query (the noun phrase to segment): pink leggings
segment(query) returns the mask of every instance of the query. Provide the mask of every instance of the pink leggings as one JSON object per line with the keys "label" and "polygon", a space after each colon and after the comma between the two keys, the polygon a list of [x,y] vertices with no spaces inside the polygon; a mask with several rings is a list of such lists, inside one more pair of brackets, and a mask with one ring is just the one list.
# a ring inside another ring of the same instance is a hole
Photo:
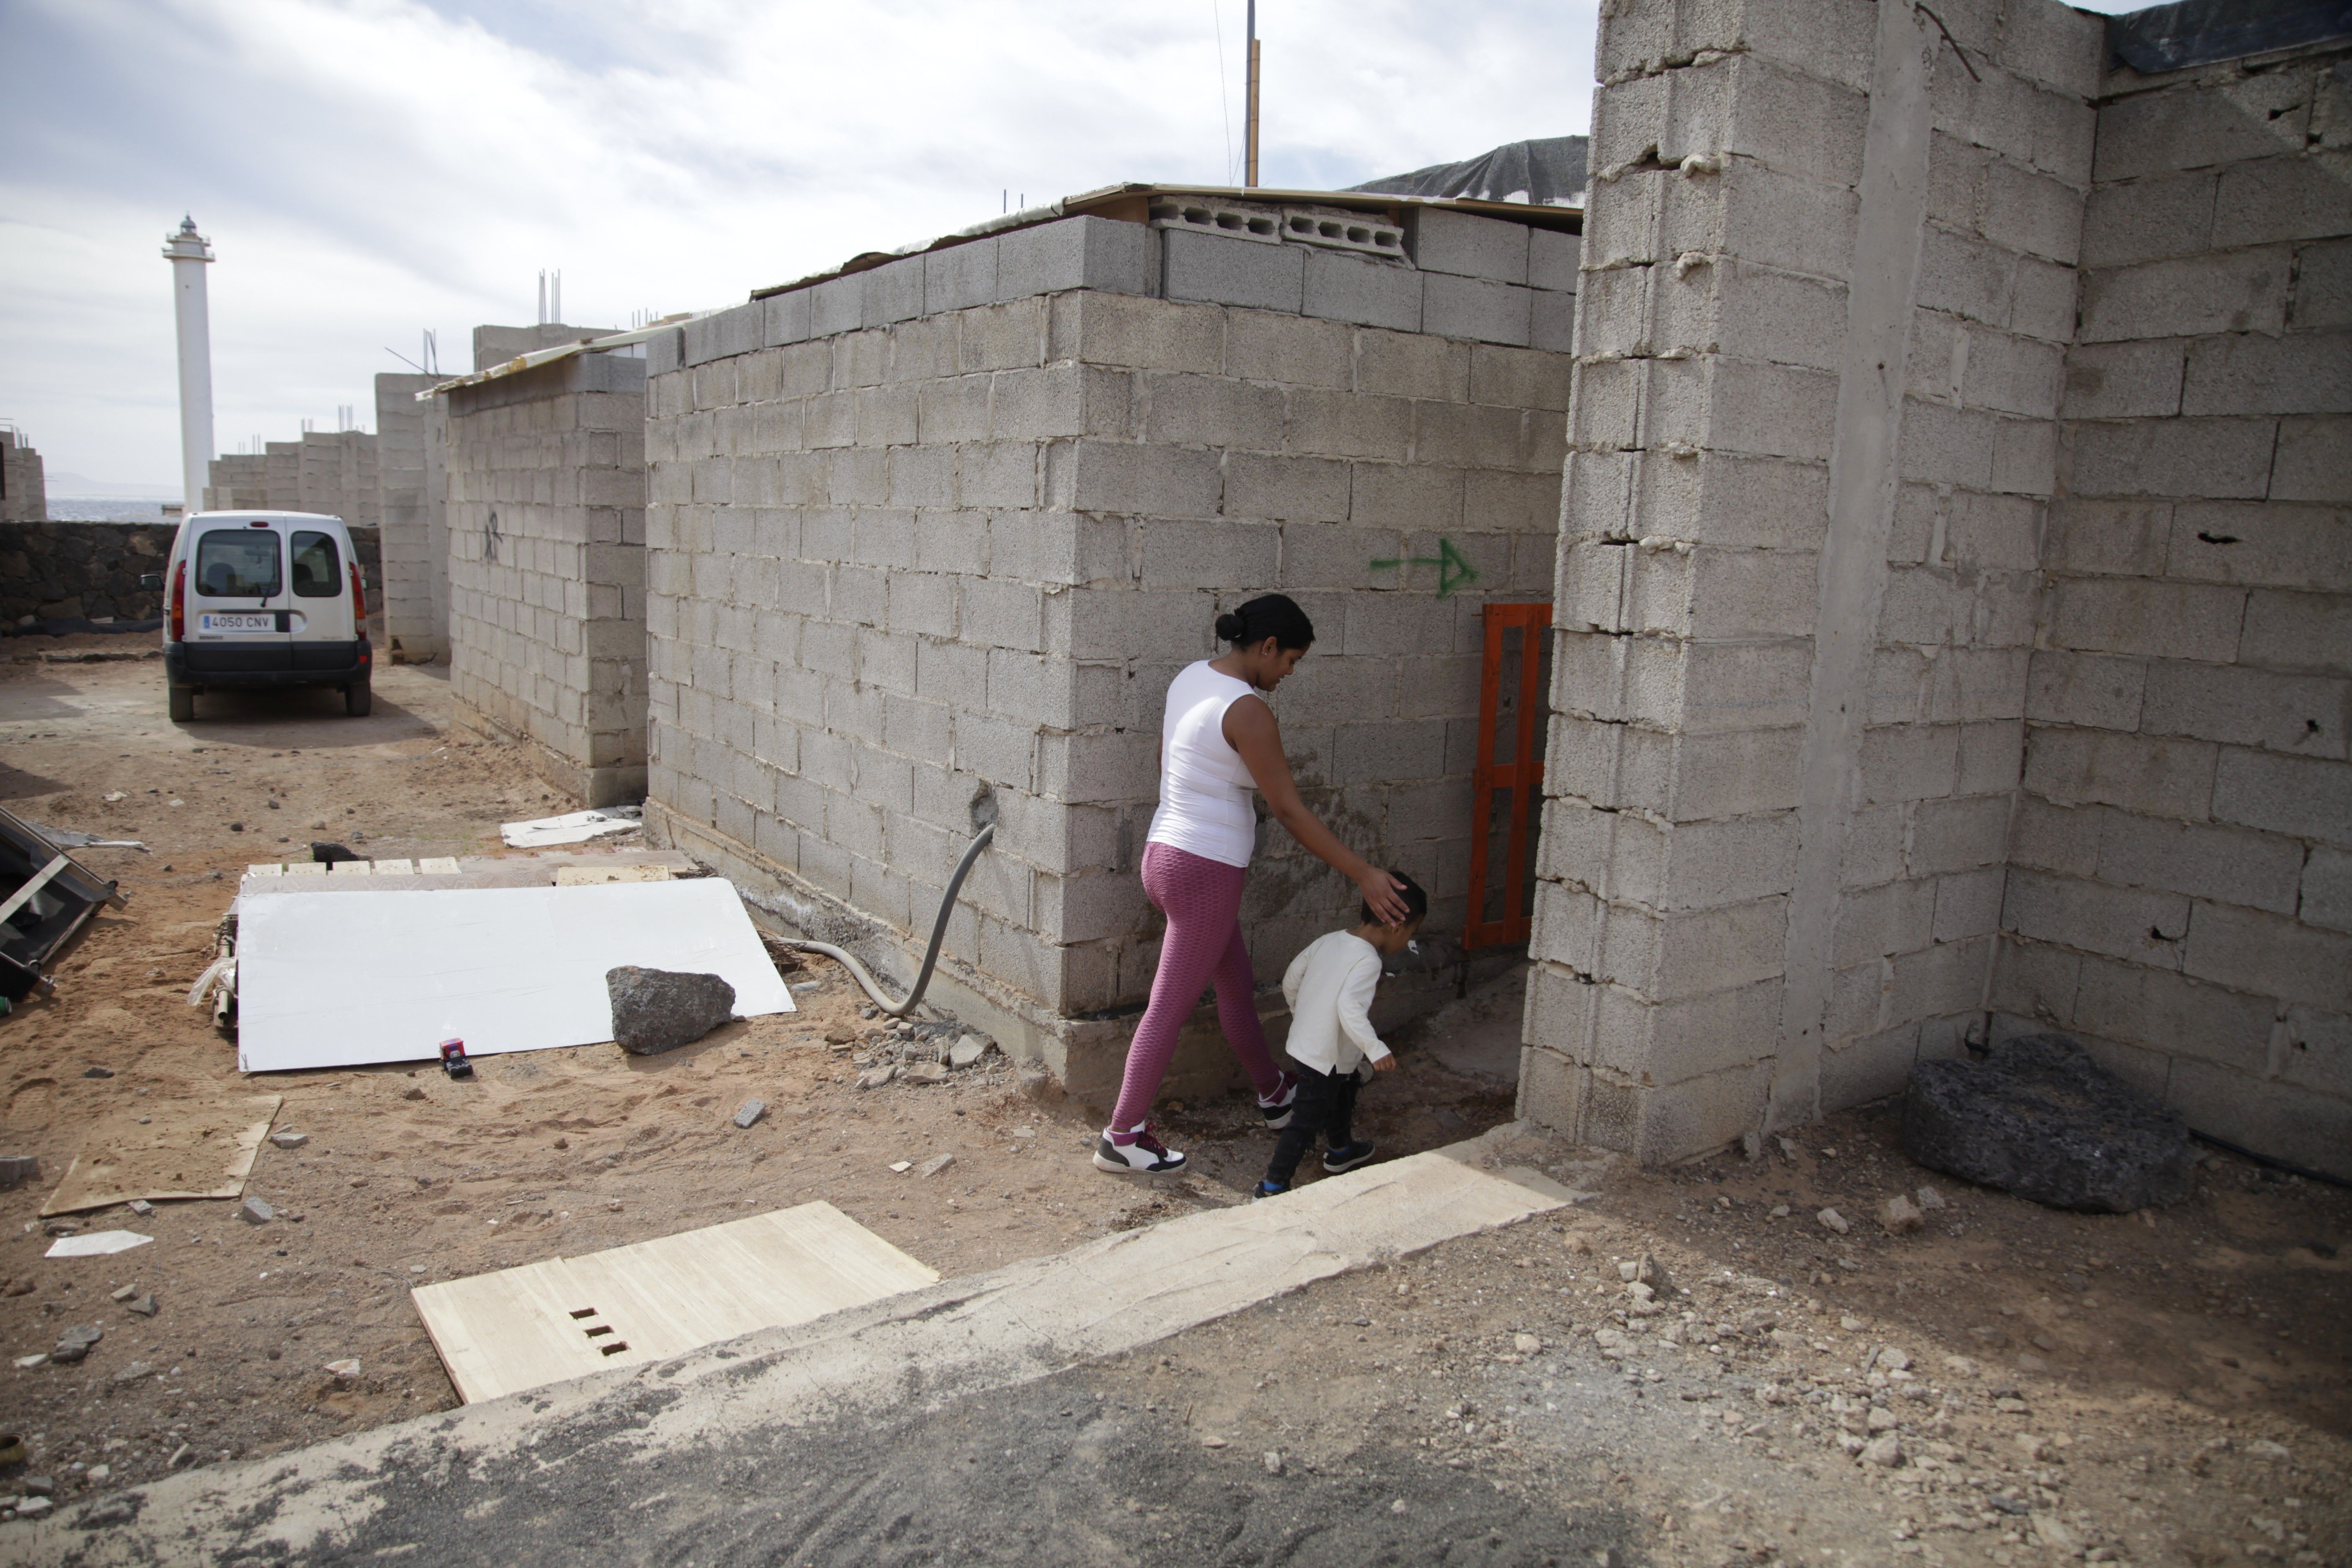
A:
{"label": "pink leggings", "polygon": [[1123,1131],[1146,1121],[1183,1026],[1207,986],[1213,979],[1220,1023],[1227,1041],[1261,1096],[1273,1093],[1279,1084],[1255,1008],[1254,974],[1238,920],[1245,869],[1153,842],[1145,847],[1140,871],[1146,893],[1168,919],[1148,1007],[1132,1039],[1111,1126]]}

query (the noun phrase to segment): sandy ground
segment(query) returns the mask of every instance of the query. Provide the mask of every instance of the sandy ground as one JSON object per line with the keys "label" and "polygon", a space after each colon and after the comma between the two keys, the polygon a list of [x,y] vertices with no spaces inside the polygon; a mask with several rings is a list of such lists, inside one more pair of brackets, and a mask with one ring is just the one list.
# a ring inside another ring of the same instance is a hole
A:
{"label": "sandy ground", "polygon": [[[2192,1201],[2158,1215],[2067,1215],[1935,1176],[1902,1158],[1890,1109],[1839,1116],[1752,1164],[1731,1157],[1648,1173],[1530,1140],[1517,1153],[1597,1195],[1568,1218],[1460,1242],[1191,1335],[1111,1378],[1153,1421],[1199,1438],[1253,1488],[1276,1484],[1261,1454],[1287,1453],[1288,1475],[1372,1473],[1394,1462],[1474,1472],[1520,1523],[1454,1541],[1429,1561],[1542,1561],[1604,1516],[1634,1531],[1637,1556],[1689,1563],[2091,1560],[2181,1564],[2352,1563],[2344,1500],[2352,1432],[2352,1204],[2345,1194],[2216,1156]],[[371,719],[345,720],[333,694],[239,698],[180,728],[165,722],[156,662],[26,663],[23,637],[0,644],[0,804],[39,821],[146,840],[154,853],[89,852],[130,894],[58,966],[58,993],[0,1021],[0,1152],[38,1155],[42,1179],[0,1197],[0,1346],[12,1357],[46,1352],[66,1326],[102,1321],[107,1336],[80,1365],[0,1369],[0,1427],[24,1435],[65,1498],[449,1405],[455,1397],[405,1296],[413,1284],[631,1241],[821,1197],[949,1276],[1242,1197],[1271,1142],[1245,1098],[1166,1108],[1169,1137],[1194,1155],[1183,1179],[1132,1183],[1092,1172],[1085,1108],[1022,1098],[998,1057],[940,1085],[856,1089],[857,1066],[889,1050],[839,971],[813,960],[798,1016],[734,1024],[669,1057],[631,1059],[611,1046],[484,1059],[470,1084],[424,1068],[278,1075],[249,1083],[286,1096],[278,1125],[310,1134],[299,1151],[263,1147],[249,1187],[285,1215],[257,1228],[202,1200],[80,1216],[93,1229],[130,1224],[157,1242],[115,1258],[49,1261],[36,1214],[96,1113],[241,1088],[230,1043],[183,1001],[243,866],[331,837],[381,856],[495,852],[499,821],[571,808],[502,747],[454,741],[437,669],[384,668]],[[1362,1126],[1392,1154],[1466,1138],[1507,1118],[1517,1006],[1502,986],[1400,1042],[1402,1069],[1366,1091]],[[1883,1198],[1926,1184],[1947,1200],[1919,1233],[1888,1237],[1870,1220]],[[1666,1270],[1662,1312],[1636,1314],[1616,1266],[1650,1253]],[[1183,1545],[1199,1521],[1175,1509],[1134,1509],[1134,1545]],[[1875,1426],[1895,1432],[1906,1458],[1887,1469],[1847,1455]],[[927,1181],[887,1169],[943,1152],[956,1163]],[[125,1285],[156,1297],[152,1320],[110,1300]],[[728,1120],[752,1095],[772,1110],[747,1132]],[[121,650],[121,638],[43,639],[42,646]],[[322,1366],[349,1356],[363,1370],[346,1383]]]}

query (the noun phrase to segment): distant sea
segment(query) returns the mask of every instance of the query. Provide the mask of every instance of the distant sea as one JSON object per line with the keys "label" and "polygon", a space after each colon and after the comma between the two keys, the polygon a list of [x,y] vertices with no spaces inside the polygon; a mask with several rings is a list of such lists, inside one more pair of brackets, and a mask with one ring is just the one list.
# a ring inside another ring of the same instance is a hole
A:
{"label": "distant sea", "polygon": [[47,501],[47,517],[52,521],[75,521],[159,522],[165,521],[161,501],[109,499],[74,498],[49,496]]}

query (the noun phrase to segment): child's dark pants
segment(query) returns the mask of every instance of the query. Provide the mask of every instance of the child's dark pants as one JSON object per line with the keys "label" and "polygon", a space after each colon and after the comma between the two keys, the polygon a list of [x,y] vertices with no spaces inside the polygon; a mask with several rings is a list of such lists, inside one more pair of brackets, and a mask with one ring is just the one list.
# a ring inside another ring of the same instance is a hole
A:
{"label": "child's dark pants", "polygon": [[1318,1135],[1327,1135],[1328,1148],[1338,1150],[1352,1142],[1352,1117],[1360,1081],[1353,1071],[1328,1075],[1304,1066],[1297,1067],[1298,1081],[1291,1121],[1281,1132],[1265,1177],[1268,1183],[1287,1187],[1298,1164]]}

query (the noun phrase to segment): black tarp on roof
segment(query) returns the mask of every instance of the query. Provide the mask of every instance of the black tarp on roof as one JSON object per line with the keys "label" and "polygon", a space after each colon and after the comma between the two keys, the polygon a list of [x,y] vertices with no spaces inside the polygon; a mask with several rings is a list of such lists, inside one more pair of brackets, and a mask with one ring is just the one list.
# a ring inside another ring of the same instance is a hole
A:
{"label": "black tarp on roof", "polygon": [[1528,203],[1550,205],[1580,205],[1587,185],[1588,137],[1580,135],[1512,142],[1465,162],[1434,166],[1369,182],[1348,189],[1360,193]]}
{"label": "black tarp on roof", "polygon": [[2182,0],[2107,19],[2106,40],[2110,55],[2144,75],[2190,68],[2352,36],[2352,0]]}

